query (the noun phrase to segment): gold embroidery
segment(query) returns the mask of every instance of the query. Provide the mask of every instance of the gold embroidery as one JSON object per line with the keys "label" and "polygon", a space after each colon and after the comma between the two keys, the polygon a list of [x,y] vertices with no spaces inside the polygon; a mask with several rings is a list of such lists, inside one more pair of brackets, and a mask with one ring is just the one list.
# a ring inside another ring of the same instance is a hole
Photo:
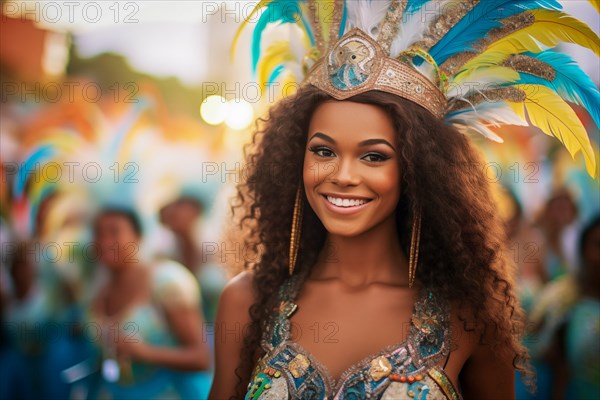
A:
{"label": "gold embroidery", "polygon": [[448,377],[437,368],[439,367],[433,367],[428,371],[428,375],[434,380],[443,391],[447,398],[453,400],[459,400],[458,396],[451,381],[447,378]]}
{"label": "gold embroidery", "polygon": [[388,359],[384,356],[379,356],[371,361],[371,366],[369,370],[369,373],[373,380],[378,381],[385,377],[386,377],[390,374],[392,370],[392,366]]}
{"label": "gold embroidery", "polygon": [[310,362],[307,357],[302,354],[297,354],[294,358],[288,365],[288,369],[289,369],[294,378],[298,378],[306,373],[310,364]]}

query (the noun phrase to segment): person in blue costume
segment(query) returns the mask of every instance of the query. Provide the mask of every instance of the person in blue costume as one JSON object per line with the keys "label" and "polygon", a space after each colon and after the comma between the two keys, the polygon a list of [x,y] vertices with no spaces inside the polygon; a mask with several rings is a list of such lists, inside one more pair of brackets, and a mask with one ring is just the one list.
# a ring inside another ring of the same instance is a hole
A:
{"label": "person in blue costume", "polygon": [[[283,1],[261,1],[243,24],[255,22],[251,49],[256,76],[265,89],[277,82],[302,81],[295,92],[275,103],[260,123],[247,153],[245,181],[240,184],[234,207],[242,232],[248,233],[244,244],[245,270],[230,281],[221,295],[216,322],[216,369],[209,399],[507,399],[515,399],[515,370],[530,378],[527,351],[520,342],[523,331],[523,312],[516,297],[504,226],[499,215],[481,155],[465,132],[476,132],[492,140],[502,141],[489,127],[507,124],[534,125],[558,137],[567,134],[574,144],[573,132],[548,131],[557,116],[546,111],[559,104],[580,138],[589,173],[596,173],[595,159],[584,126],[551,82],[559,76],[547,73],[556,60],[535,47],[540,40],[549,41],[539,22],[562,17],[557,1],[449,1],[444,5],[436,1],[364,0]],[[568,22],[589,33],[589,28],[569,18]],[[502,40],[514,32],[519,38]],[[525,121],[526,112],[536,116]]]}
{"label": "person in blue costume", "polygon": [[108,280],[98,287],[90,302],[87,314],[85,328],[98,349],[97,371],[95,380],[90,389],[90,397],[102,399],[162,399],[166,398],[205,399],[210,385],[210,375],[201,372],[210,369],[211,359],[208,346],[202,334],[203,319],[199,303],[200,295],[197,283],[193,275],[181,264],[167,260],[156,261],[146,265],[141,262],[142,257],[138,251],[142,234],[140,222],[134,212],[120,208],[106,208],[99,213],[94,222],[94,242],[98,251],[98,259],[108,271]]}

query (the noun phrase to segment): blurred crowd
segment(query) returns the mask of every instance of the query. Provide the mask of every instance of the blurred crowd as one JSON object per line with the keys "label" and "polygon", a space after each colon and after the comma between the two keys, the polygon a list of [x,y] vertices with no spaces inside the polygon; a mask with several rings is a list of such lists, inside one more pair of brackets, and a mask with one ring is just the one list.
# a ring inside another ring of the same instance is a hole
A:
{"label": "blurred crowd", "polygon": [[131,399],[172,398],[203,399],[207,397],[212,378],[213,342],[213,325],[219,294],[227,279],[223,267],[208,261],[203,255],[198,234],[193,226],[202,218],[203,206],[197,199],[185,194],[161,208],[159,218],[164,227],[173,234],[175,241],[172,254],[149,257],[140,256],[139,248],[145,234],[136,209],[120,206],[102,207],[89,221],[89,252],[81,251],[74,242],[71,266],[56,262],[48,254],[48,244],[34,237],[25,242],[11,241],[11,227],[1,219],[3,258],[0,298],[2,308],[0,363],[1,376],[0,399]]}
{"label": "blurred crowd", "polygon": [[131,102],[91,101],[81,96],[53,103],[44,101],[3,101],[0,117],[2,128],[0,230],[0,399],[206,399],[212,382],[214,322],[219,296],[229,276],[225,267],[230,262],[223,255],[222,240],[232,183],[221,175],[218,167],[232,157],[224,148],[221,135],[211,136],[199,121],[188,115],[173,113],[166,108],[161,94],[152,83],[139,84],[140,91]]}

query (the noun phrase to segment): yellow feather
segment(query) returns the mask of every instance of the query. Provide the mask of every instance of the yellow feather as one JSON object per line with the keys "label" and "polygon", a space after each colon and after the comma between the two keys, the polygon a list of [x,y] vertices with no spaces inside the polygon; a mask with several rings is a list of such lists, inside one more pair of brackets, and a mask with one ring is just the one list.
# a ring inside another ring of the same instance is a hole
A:
{"label": "yellow feather", "polygon": [[251,20],[258,11],[259,10],[266,6],[274,0],[260,0],[259,2],[248,16],[243,20],[235,34],[230,48],[230,56],[232,60],[235,58],[235,49],[240,36],[242,31],[245,27],[247,23]]}
{"label": "yellow feather", "polygon": [[282,87],[286,89],[282,91],[282,95],[284,95],[288,96],[292,95],[296,92],[299,87],[298,82],[299,84],[299,78],[290,73],[288,73],[282,80]]}
{"label": "yellow feather", "polygon": [[558,138],[567,149],[573,158],[578,152],[582,150],[588,174],[594,179],[596,175],[596,162],[594,152],[585,128],[571,107],[557,94],[551,89],[542,85],[521,84],[513,86],[524,91],[526,98],[524,102],[507,102],[519,117],[526,121],[525,112],[531,124],[541,129],[545,134]]}
{"label": "yellow feather", "polygon": [[287,62],[295,61],[294,55],[291,51],[288,41],[279,40],[274,42],[266,49],[257,66],[258,83],[263,91],[265,89],[269,76],[276,67],[281,64]]}
{"label": "yellow feather", "polygon": [[516,82],[520,77],[519,73],[510,67],[498,66],[493,66],[487,67],[462,71],[453,77],[451,84],[459,85],[465,82],[473,83],[480,82],[491,82],[489,81],[506,83],[511,82]]}
{"label": "yellow feather", "polygon": [[535,20],[533,24],[510,34],[490,44],[482,53],[465,64],[461,70],[468,70],[501,63],[505,59],[512,54],[518,54],[529,51],[536,53],[544,50],[538,42],[549,47],[554,47],[562,41],[577,44],[590,49],[600,57],[600,38],[591,28],[581,21],[562,12],[551,10],[540,9],[533,13]]}
{"label": "yellow feather", "polygon": [[[307,41],[307,48],[311,48],[310,41],[309,32],[312,32],[314,34],[315,29],[317,29],[316,25],[314,21],[312,21],[310,17],[306,18],[300,18],[300,16],[296,16],[297,26],[299,26],[303,31]],[[310,16],[311,14],[309,10],[311,6],[306,3],[300,3],[299,5],[300,11],[303,16]]]}
{"label": "yellow feather", "polygon": [[330,0],[318,0],[315,2],[317,15],[319,18],[319,23],[323,38],[326,44],[329,43],[329,39],[330,28],[333,21],[333,15],[335,6],[334,1]]}

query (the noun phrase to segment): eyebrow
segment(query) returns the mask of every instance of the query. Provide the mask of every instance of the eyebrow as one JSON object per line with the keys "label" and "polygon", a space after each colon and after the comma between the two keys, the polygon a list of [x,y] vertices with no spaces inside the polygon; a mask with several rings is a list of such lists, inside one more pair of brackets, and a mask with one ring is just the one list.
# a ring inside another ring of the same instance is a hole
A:
{"label": "eyebrow", "polygon": [[[359,142],[358,146],[362,147],[375,144],[383,144],[388,146],[396,151],[395,147],[386,140],[379,138],[372,138],[374,139],[369,139]],[[309,143],[313,138],[318,137],[330,143],[335,144],[337,143],[333,138],[321,132],[317,132],[309,138]]]}

